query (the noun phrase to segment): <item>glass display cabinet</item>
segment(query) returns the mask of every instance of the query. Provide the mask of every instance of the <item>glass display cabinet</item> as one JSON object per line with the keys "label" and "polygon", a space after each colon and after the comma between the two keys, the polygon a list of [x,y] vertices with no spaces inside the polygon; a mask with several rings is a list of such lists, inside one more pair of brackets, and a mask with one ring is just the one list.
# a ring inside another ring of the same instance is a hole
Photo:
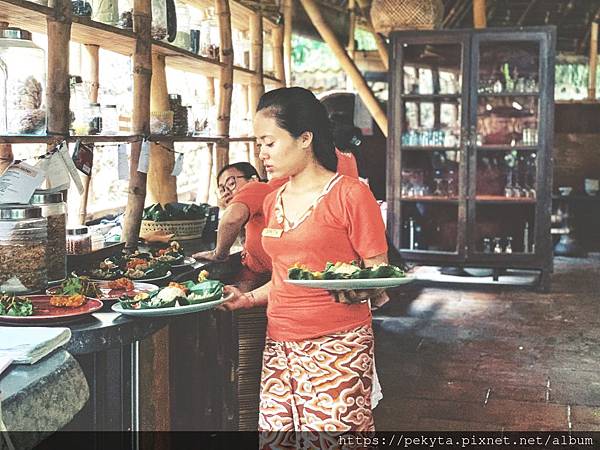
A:
{"label": "glass display cabinet", "polygon": [[393,243],[405,260],[426,264],[499,269],[516,268],[539,270],[541,289],[548,289],[548,276],[552,269],[552,253],[550,233],[555,35],[555,27],[536,27],[524,29],[502,29],[401,32],[392,33],[391,75],[390,86],[387,192],[388,206],[388,231]]}

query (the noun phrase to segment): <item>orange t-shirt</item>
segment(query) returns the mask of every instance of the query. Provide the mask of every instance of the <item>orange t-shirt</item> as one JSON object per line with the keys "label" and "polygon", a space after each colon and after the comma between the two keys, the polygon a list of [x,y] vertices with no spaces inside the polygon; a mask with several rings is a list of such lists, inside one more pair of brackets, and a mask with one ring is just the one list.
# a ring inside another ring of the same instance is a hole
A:
{"label": "orange t-shirt", "polygon": [[268,195],[265,200],[264,207],[267,228],[283,231],[280,237],[270,237],[278,233],[264,233],[262,239],[263,247],[272,260],[272,287],[270,291],[267,311],[268,319],[267,333],[270,338],[280,341],[297,341],[325,335],[335,332],[347,330],[370,323],[371,315],[368,304],[349,305],[337,303],[327,290],[304,288],[286,283],[288,269],[297,262],[304,264],[311,270],[323,270],[328,262],[349,262],[373,257],[387,252],[385,230],[378,204],[368,187],[356,179],[336,174],[309,215],[294,228],[285,232],[281,217],[280,196],[285,187]]}
{"label": "orange t-shirt", "polygon": [[[347,153],[343,152],[336,148],[336,154],[338,158],[337,169],[337,173],[348,176],[354,178],[359,178],[359,174],[356,159],[352,153]],[[289,178],[283,177],[280,178],[269,180],[267,184],[274,190],[279,188],[289,180]]]}
{"label": "orange t-shirt", "polygon": [[271,262],[270,258],[265,252],[262,246],[261,239],[261,233],[265,226],[265,222],[262,205],[267,194],[271,193],[273,189],[267,183],[257,182],[250,182],[242,187],[232,198],[231,203],[242,203],[248,207],[250,215],[245,227],[246,235],[242,257],[243,264],[252,271],[258,273],[271,272]]}

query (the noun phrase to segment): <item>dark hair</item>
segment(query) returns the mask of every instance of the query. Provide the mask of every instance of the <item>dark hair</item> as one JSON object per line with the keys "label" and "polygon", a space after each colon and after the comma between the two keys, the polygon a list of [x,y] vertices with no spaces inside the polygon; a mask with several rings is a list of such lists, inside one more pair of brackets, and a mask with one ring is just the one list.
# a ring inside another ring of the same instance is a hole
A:
{"label": "dark hair", "polygon": [[217,180],[219,180],[220,176],[226,171],[230,169],[235,169],[241,172],[244,177],[249,180],[254,176],[258,179],[260,179],[259,175],[255,167],[250,164],[251,163],[245,162],[236,162],[238,163],[233,163],[225,166],[219,171],[217,176]]}
{"label": "dark hair", "polygon": [[313,134],[313,152],[318,162],[325,168],[335,172],[337,168],[337,162],[331,126],[326,109],[310,90],[298,87],[274,89],[266,93],[260,98],[256,112],[267,110],[275,119],[279,127],[285,130],[295,138],[300,137],[303,132],[308,131]]}
{"label": "dark hair", "polygon": [[335,146],[341,151],[355,154],[358,151],[362,141],[362,133],[360,129],[352,124],[341,123],[332,121],[333,127],[333,134]]}

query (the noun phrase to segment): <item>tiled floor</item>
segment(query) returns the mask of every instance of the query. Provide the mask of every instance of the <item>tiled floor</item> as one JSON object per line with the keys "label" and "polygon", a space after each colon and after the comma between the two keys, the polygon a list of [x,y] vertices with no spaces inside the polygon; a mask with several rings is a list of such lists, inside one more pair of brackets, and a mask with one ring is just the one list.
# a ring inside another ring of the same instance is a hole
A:
{"label": "tiled floor", "polygon": [[596,254],[584,259],[556,258],[551,292],[541,293],[521,288],[457,286],[439,288],[412,286],[394,291],[392,302],[375,315],[377,368],[385,396],[375,411],[377,430],[413,430],[417,431],[474,430],[600,430],[600,255]]}

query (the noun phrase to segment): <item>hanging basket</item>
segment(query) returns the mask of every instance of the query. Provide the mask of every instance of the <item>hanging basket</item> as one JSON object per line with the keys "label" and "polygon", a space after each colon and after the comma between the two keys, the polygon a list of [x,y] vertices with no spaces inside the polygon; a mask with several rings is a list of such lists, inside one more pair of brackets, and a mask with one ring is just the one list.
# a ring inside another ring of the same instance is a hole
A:
{"label": "hanging basket", "polygon": [[378,32],[386,35],[395,30],[432,29],[438,28],[442,23],[444,11],[443,0],[373,0],[371,6],[370,14],[374,29]]}

